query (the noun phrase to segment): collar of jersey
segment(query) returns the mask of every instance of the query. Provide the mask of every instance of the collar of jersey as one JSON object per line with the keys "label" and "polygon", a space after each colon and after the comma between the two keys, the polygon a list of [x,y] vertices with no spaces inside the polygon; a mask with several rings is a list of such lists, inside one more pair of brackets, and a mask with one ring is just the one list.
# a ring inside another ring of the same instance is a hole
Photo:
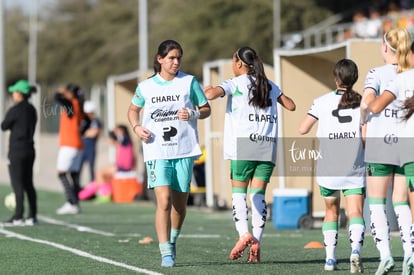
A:
{"label": "collar of jersey", "polygon": [[336,95],[342,95],[347,91],[343,90],[337,89],[333,91]]}
{"label": "collar of jersey", "polygon": [[167,80],[163,79],[159,73],[157,73],[154,78],[154,81],[159,85],[164,86],[169,85],[171,84],[173,80]]}

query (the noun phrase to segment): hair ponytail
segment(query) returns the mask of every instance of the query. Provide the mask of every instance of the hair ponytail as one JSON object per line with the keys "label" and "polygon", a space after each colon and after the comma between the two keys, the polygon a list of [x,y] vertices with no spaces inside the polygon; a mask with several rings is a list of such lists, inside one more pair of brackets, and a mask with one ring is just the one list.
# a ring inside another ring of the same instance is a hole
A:
{"label": "hair ponytail", "polygon": [[402,109],[405,113],[403,119],[404,120],[408,120],[413,115],[414,111],[414,96],[411,97],[406,99],[403,104]]}
{"label": "hair ponytail", "polygon": [[407,29],[403,28],[395,28],[384,34],[384,41],[388,48],[395,53],[397,60],[397,73],[399,73],[407,70],[411,67],[408,61],[408,57],[410,53],[410,49],[412,41],[411,40],[411,36]]}
{"label": "hair ponytail", "polygon": [[342,89],[337,89],[343,91],[344,91],[340,100],[339,107],[344,109],[349,108],[356,108],[360,106],[362,96],[358,93],[353,90],[353,86],[358,79],[358,68],[356,64],[352,60],[348,59],[341,59],[335,64],[333,71],[334,78],[337,86]]}
{"label": "hair ponytail", "polygon": [[359,107],[360,105],[361,100],[362,96],[358,93],[353,90],[349,90],[345,91],[341,98],[339,105],[340,108],[346,109],[351,108],[353,109]]}
{"label": "hair ponytail", "polygon": [[272,105],[272,100],[270,97],[271,86],[265,74],[264,69],[263,62],[253,49],[249,47],[242,47],[236,51],[235,56],[237,60],[241,60],[248,69],[248,73],[247,74],[251,84],[250,83],[249,89],[250,97],[249,104],[255,107],[263,109]]}

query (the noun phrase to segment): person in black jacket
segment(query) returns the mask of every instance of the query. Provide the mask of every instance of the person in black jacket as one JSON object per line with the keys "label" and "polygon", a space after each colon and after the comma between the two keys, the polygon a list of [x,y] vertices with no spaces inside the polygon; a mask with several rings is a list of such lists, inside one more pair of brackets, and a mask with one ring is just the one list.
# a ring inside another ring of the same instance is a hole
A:
{"label": "person in black jacket", "polygon": [[[34,136],[37,120],[37,113],[35,108],[28,100],[33,92],[36,92],[36,88],[30,85],[28,81],[24,80],[20,80],[8,88],[15,103],[7,112],[4,119],[1,124],[2,131],[10,130],[9,150],[8,154],[9,164],[9,172],[12,186],[16,199],[16,206],[14,215],[9,220],[5,222],[5,225],[14,226],[33,225],[37,223],[37,197],[33,182],[33,166],[35,158],[34,140]],[[27,194],[29,205],[29,213],[26,219],[23,218],[24,210],[24,193]]]}

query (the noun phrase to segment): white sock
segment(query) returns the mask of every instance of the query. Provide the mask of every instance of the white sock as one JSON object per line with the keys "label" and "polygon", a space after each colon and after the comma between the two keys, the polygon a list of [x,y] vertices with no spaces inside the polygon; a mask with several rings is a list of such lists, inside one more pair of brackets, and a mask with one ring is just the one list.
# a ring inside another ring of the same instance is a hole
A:
{"label": "white sock", "polygon": [[380,256],[381,260],[382,260],[391,255],[390,246],[390,241],[389,237],[390,229],[388,223],[387,217],[386,216],[385,203],[383,204],[370,204],[369,206],[371,214],[371,226],[370,224],[372,234],[378,250],[380,252]]}
{"label": "white sock", "polygon": [[414,224],[412,224],[410,230],[410,237],[412,248],[413,254],[414,252]]}
{"label": "white sock", "polygon": [[412,253],[412,248],[410,235],[411,231],[410,229],[411,227],[412,221],[410,208],[409,208],[408,204],[395,204],[394,207],[394,211],[395,211],[399,227],[402,244],[403,245],[404,255],[405,258],[409,257]]}
{"label": "white sock", "polygon": [[363,223],[363,218],[359,218],[361,219],[351,219],[349,227],[349,235],[351,246],[351,253],[357,251],[359,255],[363,244],[364,240],[364,235],[365,227]]}
{"label": "white sock", "polygon": [[338,235],[338,223],[336,222],[323,222],[322,229],[326,254],[326,260],[327,260],[331,259],[336,260],[336,250]]}
{"label": "white sock", "polygon": [[267,206],[265,200],[265,196],[266,195],[257,193],[255,194],[250,194],[251,205],[252,211],[252,234],[254,238],[260,242],[263,234],[266,222],[267,216]]}
{"label": "white sock", "polygon": [[248,227],[248,210],[246,202],[246,194],[244,193],[234,193],[233,192],[232,197],[233,219],[235,223],[236,230],[238,231],[240,237],[246,233],[249,232]]}

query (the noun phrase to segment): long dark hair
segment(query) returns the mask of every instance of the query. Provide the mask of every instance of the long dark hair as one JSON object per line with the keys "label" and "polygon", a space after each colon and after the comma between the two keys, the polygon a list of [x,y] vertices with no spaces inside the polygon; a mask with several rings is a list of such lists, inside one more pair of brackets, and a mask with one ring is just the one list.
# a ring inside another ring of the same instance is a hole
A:
{"label": "long dark hair", "polygon": [[180,44],[177,42],[173,40],[164,40],[159,46],[156,54],[154,58],[154,62],[153,66],[154,70],[154,75],[160,72],[161,70],[161,65],[158,61],[157,59],[159,55],[162,59],[163,58],[172,50],[176,49],[180,51],[181,57],[183,54],[183,50]]}
{"label": "long dark hair", "polygon": [[353,86],[358,79],[358,68],[356,64],[352,60],[348,59],[341,59],[335,64],[333,71],[334,79],[337,84],[339,88],[338,90],[344,91],[341,98],[339,105],[340,108],[357,108],[360,104],[362,96],[358,93],[353,90]]}
{"label": "long dark hair", "polygon": [[249,105],[263,109],[267,107],[272,105],[272,99],[270,98],[270,94],[271,86],[265,74],[262,60],[252,48],[248,47],[242,47],[236,51],[235,55],[236,61],[241,60],[248,69],[248,77],[251,83],[249,87],[249,92],[250,96]]}

